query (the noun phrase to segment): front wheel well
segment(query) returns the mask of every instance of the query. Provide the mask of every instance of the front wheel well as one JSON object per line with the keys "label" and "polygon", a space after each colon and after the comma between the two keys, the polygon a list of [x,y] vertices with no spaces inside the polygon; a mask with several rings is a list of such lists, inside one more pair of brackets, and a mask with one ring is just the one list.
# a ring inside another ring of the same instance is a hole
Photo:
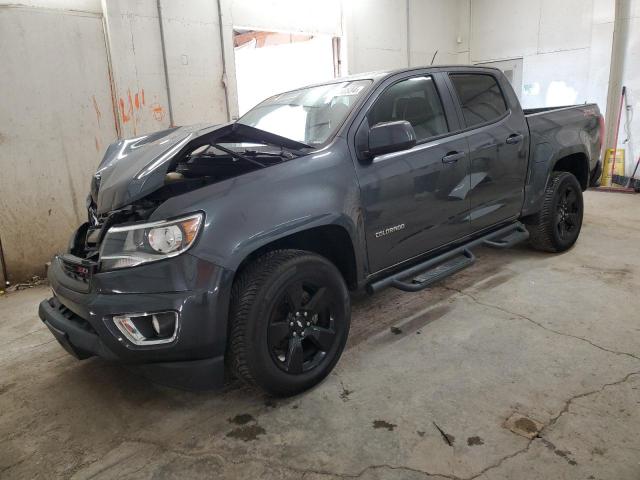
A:
{"label": "front wheel well", "polygon": [[589,181],[589,164],[587,156],[583,153],[576,153],[560,158],[554,165],[553,171],[562,171],[571,173],[576,177],[583,191],[587,189]]}
{"label": "front wheel well", "polygon": [[237,277],[242,270],[255,259],[270,251],[285,249],[291,249],[304,250],[316,253],[326,258],[334,264],[341,273],[349,289],[353,290],[357,288],[357,269],[354,248],[350,237],[345,228],[337,225],[327,225],[298,232],[276,240],[259,248],[248,255],[237,268],[235,276]]}

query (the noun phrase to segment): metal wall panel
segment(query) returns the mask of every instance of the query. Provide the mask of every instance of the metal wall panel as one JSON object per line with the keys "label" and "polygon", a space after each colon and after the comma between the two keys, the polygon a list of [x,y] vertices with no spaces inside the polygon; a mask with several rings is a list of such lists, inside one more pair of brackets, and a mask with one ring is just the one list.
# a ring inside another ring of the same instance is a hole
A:
{"label": "metal wall panel", "polygon": [[170,125],[168,110],[169,109],[160,36],[159,21],[155,1],[146,0],[142,2],[105,2],[108,41],[113,71],[113,81],[116,94],[117,114],[122,138],[130,138],[166,128]]}
{"label": "metal wall panel", "polygon": [[85,201],[91,177],[107,145],[116,138],[116,132],[102,19],[98,14],[39,8],[0,6],[0,63],[2,70],[0,77],[0,90],[3,94],[0,104],[0,230],[10,279],[21,279],[34,273],[41,273],[52,252],[64,249],[72,232],[85,218]]}

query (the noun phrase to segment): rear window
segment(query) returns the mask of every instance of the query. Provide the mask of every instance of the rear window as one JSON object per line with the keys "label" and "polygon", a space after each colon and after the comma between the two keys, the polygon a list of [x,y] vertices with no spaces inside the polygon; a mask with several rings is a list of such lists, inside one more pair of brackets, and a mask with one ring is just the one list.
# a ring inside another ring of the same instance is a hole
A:
{"label": "rear window", "polygon": [[462,107],[463,116],[467,127],[475,126],[493,121],[500,117],[507,111],[507,107],[502,92],[493,76],[485,74],[451,74],[450,76]]}

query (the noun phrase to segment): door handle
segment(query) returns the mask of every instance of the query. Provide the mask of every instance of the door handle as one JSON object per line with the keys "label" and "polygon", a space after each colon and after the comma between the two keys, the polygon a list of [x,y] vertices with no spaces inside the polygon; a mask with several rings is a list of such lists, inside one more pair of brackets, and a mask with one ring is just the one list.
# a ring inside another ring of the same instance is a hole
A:
{"label": "door handle", "polygon": [[455,152],[450,152],[442,158],[442,162],[446,164],[449,164],[454,163],[461,159],[465,157],[465,152],[459,152],[453,151]]}
{"label": "door handle", "polygon": [[519,143],[523,141],[524,137],[522,134],[512,134],[506,139],[506,143],[512,145],[518,144]]}

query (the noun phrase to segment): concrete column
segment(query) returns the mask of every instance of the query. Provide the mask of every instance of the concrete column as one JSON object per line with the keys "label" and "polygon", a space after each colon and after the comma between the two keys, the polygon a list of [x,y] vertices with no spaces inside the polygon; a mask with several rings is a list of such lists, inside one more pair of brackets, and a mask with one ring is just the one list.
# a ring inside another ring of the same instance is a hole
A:
{"label": "concrete column", "polygon": [[167,108],[169,116],[169,122],[171,128],[175,126],[173,111],[173,104],[171,94],[170,82],[168,69],[165,39],[163,19],[162,8],[162,4],[161,0],[157,0],[156,5],[159,23],[160,41],[164,76],[166,88],[167,102]]}
{"label": "concrete column", "polygon": [[407,63],[407,67],[410,68],[411,66],[411,49],[410,26],[410,4],[411,0],[406,0],[406,47]]}
{"label": "concrete column", "polygon": [[613,145],[615,141],[618,116],[620,108],[621,95],[623,84],[623,76],[625,64],[625,52],[627,47],[629,31],[631,4],[632,0],[616,0],[615,7],[614,33],[610,68],[605,125],[605,148],[615,148],[618,146]]}
{"label": "concrete column", "polygon": [[238,96],[235,65],[235,57],[233,35],[233,25],[232,10],[231,6],[232,0],[217,0],[221,45],[221,60],[224,66],[223,79],[225,90],[228,120],[234,120],[239,118]]}

